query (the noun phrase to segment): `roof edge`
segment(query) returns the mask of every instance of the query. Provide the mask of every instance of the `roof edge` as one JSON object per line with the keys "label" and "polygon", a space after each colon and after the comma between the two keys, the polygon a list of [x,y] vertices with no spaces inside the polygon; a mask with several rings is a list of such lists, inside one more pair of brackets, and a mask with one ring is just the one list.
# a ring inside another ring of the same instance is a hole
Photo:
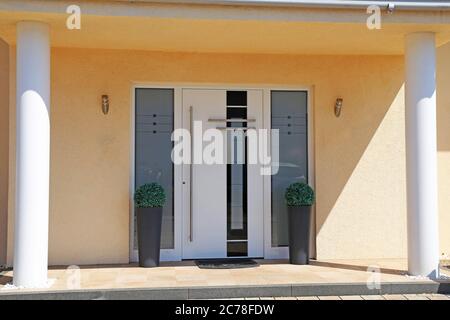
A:
{"label": "roof edge", "polygon": [[377,1],[359,0],[355,1],[351,0],[115,0],[113,1],[124,2],[161,3],[211,5],[247,6],[262,6],[285,7],[298,7],[332,9],[368,9],[366,8],[373,5],[390,11],[399,10],[416,10],[445,11],[450,10],[450,2],[428,1]]}

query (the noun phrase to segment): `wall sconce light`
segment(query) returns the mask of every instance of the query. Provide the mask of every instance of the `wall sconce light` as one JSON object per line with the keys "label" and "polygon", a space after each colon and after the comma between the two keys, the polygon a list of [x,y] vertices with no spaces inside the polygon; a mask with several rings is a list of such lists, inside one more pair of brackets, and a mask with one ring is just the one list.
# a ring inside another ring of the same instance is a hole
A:
{"label": "wall sconce light", "polygon": [[109,99],[108,95],[102,95],[102,111],[104,115],[108,114],[109,110]]}
{"label": "wall sconce light", "polygon": [[343,99],[341,98],[337,98],[335,104],[334,110],[336,118],[340,116],[343,103]]}

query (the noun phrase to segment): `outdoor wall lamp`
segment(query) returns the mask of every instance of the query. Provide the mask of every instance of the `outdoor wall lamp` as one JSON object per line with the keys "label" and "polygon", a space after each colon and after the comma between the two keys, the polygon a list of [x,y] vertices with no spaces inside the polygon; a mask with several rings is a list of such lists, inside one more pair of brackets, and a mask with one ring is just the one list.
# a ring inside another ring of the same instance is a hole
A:
{"label": "outdoor wall lamp", "polygon": [[108,95],[102,95],[102,111],[104,115],[108,114],[109,110],[109,99]]}
{"label": "outdoor wall lamp", "polygon": [[343,103],[343,99],[341,98],[337,98],[335,104],[334,110],[336,118],[340,116]]}

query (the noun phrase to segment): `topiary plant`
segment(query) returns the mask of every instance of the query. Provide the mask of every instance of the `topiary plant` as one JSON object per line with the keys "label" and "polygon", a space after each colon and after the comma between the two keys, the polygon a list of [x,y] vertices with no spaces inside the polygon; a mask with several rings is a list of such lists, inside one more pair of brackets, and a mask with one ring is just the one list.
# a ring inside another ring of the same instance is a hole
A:
{"label": "topiary plant", "polygon": [[156,183],[148,183],[150,184],[145,184],[139,187],[135,192],[134,199],[136,208],[146,208],[163,207],[165,202],[166,198],[164,190],[162,186]]}
{"label": "topiary plant", "polygon": [[288,206],[309,206],[313,205],[315,198],[314,191],[308,184],[301,182],[297,182],[290,185],[287,189],[285,195],[286,202]]}

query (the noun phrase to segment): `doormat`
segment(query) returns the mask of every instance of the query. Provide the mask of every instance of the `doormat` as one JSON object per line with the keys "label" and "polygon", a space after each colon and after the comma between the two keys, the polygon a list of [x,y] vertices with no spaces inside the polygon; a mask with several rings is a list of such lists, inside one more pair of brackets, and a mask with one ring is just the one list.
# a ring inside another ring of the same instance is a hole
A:
{"label": "doormat", "polygon": [[197,266],[202,269],[230,269],[247,268],[258,267],[259,265],[257,262],[251,259],[235,258],[229,259],[214,259],[198,260],[194,260]]}

